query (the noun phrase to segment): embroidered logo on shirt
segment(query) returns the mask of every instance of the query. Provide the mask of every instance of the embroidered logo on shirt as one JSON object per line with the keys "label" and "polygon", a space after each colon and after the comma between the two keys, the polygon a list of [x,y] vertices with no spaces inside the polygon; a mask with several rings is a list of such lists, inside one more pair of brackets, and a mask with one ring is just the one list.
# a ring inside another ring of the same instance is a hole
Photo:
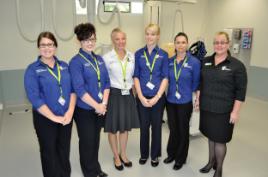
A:
{"label": "embroidered logo on shirt", "polygon": [[226,67],[228,66],[222,66],[222,70],[230,71],[232,69],[228,68]]}
{"label": "embroidered logo on shirt", "polygon": [[99,61],[98,60],[98,64],[101,65],[104,63]]}
{"label": "embroidered logo on shirt", "polygon": [[37,68],[36,73],[46,72],[48,70],[46,69],[38,69]]}
{"label": "embroidered logo on shirt", "polygon": [[192,69],[192,66],[188,65],[188,63],[185,63],[184,66],[186,68]]}
{"label": "embroidered logo on shirt", "polygon": [[141,55],[141,58],[145,58],[145,56],[143,55]]}
{"label": "embroidered logo on shirt", "polygon": [[90,67],[92,66],[88,63],[85,63],[84,66],[86,67]]}
{"label": "embroidered logo on shirt", "polygon": [[205,63],[205,66],[211,66],[213,64],[211,63]]}
{"label": "embroidered logo on shirt", "polygon": [[64,67],[60,66],[60,70],[64,70],[68,68],[66,67]]}

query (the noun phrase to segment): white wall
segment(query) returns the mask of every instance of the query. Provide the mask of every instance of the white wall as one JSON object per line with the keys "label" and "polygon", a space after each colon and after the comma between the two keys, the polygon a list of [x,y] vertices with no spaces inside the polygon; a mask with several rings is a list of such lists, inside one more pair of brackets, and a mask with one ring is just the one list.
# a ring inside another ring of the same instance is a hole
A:
{"label": "white wall", "polygon": [[[23,39],[19,32],[16,22],[16,11],[15,0],[1,0],[0,5],[0,14],[1,30],[0,37],[2,41],[0,49],[1,54],[0,61],[0,70],[24,69],[27,65],[36,59],[38,52],[36,45],[36,42],[29,42]],[[41,17],[40,13],[39,0],[24,0],[20,2],[20,15],[22,24],[22,28],[28,38],[35,39],[41,31],[40,32],[41,23],[40,21]],[[122,14],[121,18],[122,20],[122,28],[128,33],[128,48],[133,51],[134,51],[143,44],[143,30],[144,26],[143,21],[143,15],[130,15]],[[56,0],[57,6],[56,20],[58,32],[61,36],[66,37],[70,35],[73,31],[73,20],[71,0]],[[59,46],[58,44],[57,56],[63,60],[68,61],[78,50],[79,46],[75,36],[70,41],[62,41],[56,36],[58,40]],[[101,43],[110,43],[110,33],[112,29],[118,25],[116,17],[113,22],[108,26],[104,26],[99,23],[96,18],[95,22],[97,33],[97,45]],[[51,31],[55,34],[52,23],[52,0],[48,1],[44,0],[45,16],[45,30]],[[87,17],[85,16],[77,16],[77,24],[83,22],[87,22]],[[105,19],[108,15],[101,16]]]}
{"label": "white wall", "polygon": [[268,29],[267,21],[268,17],[268,0],[209,0],[209,14],[207,17],[206,37],[208,46],[210,53],[212,50],[212,42],[214,35],[216,32],[225,28],[243,28],[250,27],[254,28],[253,37],[251,60],[250,65],[253,66],[268,68],[267,49],[267,45],[268,37],[267,33]]}
{"label": "white wall", "polygon": [[[28,64],[35,60],[38,53],[35,42],[33,43],[27,41],[22,38],[19,33],[16,22],[16,15],[15,0],[1,0],[0,5],[0,14],[1,30],[0,37],[2,41],[0,49],[1,54],[0,61],[0,70],[24,69]],[[189,34],[190,40],[194,42],[198,36],[202,36],[205,22],[205,13],[208,0],[199,0],[197,4],[191,5],[186,4],[180,6],[184,14],[185,32]],[[27,36],[33,39],[37,38],[40,31],[41,23],[40,21],[41,17],[39,4],[39,0],[20,0],[20,14],[23,30]],[[122,22],[122,29],[127,32],[128,44],[128,48],[133,52],[144,45],[144,19],[143,15],[138,15],[122,14],[121,18]],[[71,12],[72,8],[71,4],[72,0],[56,0],[57,4],[57,8],[56,21],[58,29],[58,33],[62,36],[67,37],[73,30],[73,26],[72,21],[73,17]],[[167,3],[163,3],[161,26],[161,42],[172,42],[171,38],[173,17],[175,9],[174,4]],[[57,55],[60,58],[67,61],[76,53],[79,46],[74,36],[70,41],[62,41],[57,37],[59,45]],[[102,43],[110,43],[110,33],[112,29],[118,25],[116,17],[113,22],[107,26],[101,25],[96,18],[95,20],[95,24],[97,31],[97,44]],[[45,16],[44,15],[45,29],[55,33],[52,23],[52,0],[48,1],[44,0]],[[77,16],[77,24],[81,22],[86,22],[87,20],[86,16]],[[176,27],[176,33],[180,31],[180,22],[177,22]],[[105,14],[101,16],[106,20],[109,15]]]}

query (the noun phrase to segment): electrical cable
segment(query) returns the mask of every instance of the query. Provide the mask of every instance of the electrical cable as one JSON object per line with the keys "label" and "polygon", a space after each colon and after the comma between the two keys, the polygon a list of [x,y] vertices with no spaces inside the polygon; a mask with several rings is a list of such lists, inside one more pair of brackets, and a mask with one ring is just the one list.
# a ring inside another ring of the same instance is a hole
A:
{"label": "electrical cable", "polygon": [[[57,8],[56,4],[56,0],[51,0],[53,1],[52,4],[52,22],[56,36],[63,41],[68,41],[73,38],[74,34],[73,30],[72,30],[71,31],[70,35],[66,37],[61,36],[58,31],[57,29],[56,20],[56,6]],[[75,1],[72,0],[72,4],[73,20],[73,27],[72,29],[73,29],[74,28],[76,24],[76,20],[75,5]]]}
{"label": "electrical cable", "polygon": [[[23,30],[22,29],[21,25],[20,10],[20,0],[17,0],[15,1],[16,5],[16,20],[18,29],[20,34],[26,41],[31,42],[35,42],[37,40],[36,37],[31,38],[27,36]],[[43,1],[45,0],[40,0],[40,2],[39,0],[40,4],[41,20],[41,31],[45,30],[44,29],[44,3]]]}
{"label": "electrical cable", "polygon": [[121,19],[120,15],[121,17],[120,9],[118,7],[118,0],[116,0],[116,5],[114,9],[113,10],[111,15],[107,21],[103,21],[105,20],[101,19],[100,14],[101,1],[102,1],[103,4],[103,0],[101,0],[99,0],[98,4],[97,13],[97,17],[100,23],[104,25],[108,24],[113,20],[115,13],[117,13],[118,21],[118,26],[121,27]]}

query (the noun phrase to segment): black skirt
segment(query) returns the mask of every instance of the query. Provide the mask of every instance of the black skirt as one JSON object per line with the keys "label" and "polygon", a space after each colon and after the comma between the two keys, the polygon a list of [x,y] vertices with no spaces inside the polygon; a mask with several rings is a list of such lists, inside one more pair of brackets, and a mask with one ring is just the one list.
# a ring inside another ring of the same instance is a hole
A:
{"label": "black skirt", "polygon": [[201,110],[200,111],[200,131],[210,140],[220,143],[226,143],[231,141],[233,132],[234,124],[229,123],[230,119],[230,113],[215,113],[207,111]]}
{"label": "black skirt", "polygon": [[111,87],[110,92],[109,99],[107,108],[107,112],[105,121],[104,130],[106,132],[115,133],[119,131],[120,132],[129,131],[133,128],[139,128],[139,121],[136,103],[132,90],[129,90],[130,94],[128,95],[122,95],[120,89],[112,88]]}

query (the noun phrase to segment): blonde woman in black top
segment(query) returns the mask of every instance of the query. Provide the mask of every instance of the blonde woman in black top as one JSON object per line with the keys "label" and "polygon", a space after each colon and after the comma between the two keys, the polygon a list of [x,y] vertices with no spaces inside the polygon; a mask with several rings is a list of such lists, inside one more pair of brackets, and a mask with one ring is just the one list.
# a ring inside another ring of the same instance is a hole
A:
{"label": "blonde woman in black top", "polygon": [[[242,62],[230,55],[229,48],[230,41],[227,32],[218,32],[214,39],[214,55],[205,58],[202,63],[200,90],[200,131],[209,139],[209,161],[206,166],[200,169],[200,173],[208,173],[212,167],[215,169],[214,177],[222,177],[222,167],[226,152],[227,149],[226,144],[230,141],[232,137],[234,124],[238,122],[240,108],[245,99],[247,80],[247,76],[245,67]],[[195,107],[199,106],[199,100],[197,100]]]}

